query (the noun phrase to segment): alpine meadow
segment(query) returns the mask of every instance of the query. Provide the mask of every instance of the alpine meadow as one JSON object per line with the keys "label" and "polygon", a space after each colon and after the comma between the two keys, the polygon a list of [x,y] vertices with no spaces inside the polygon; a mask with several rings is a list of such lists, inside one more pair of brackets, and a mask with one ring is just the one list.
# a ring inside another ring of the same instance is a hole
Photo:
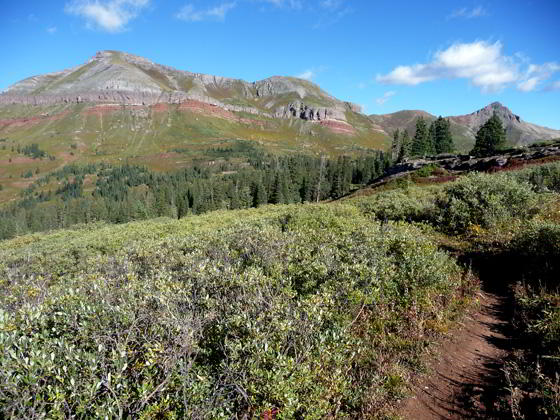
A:
{"label": "alpine meadow", "polygon": [[65,0],[0,5],[0,33],[11,42],[0,54],[4,68],[0,75],[0,419],[380,419],[556,419],[560,417],[560,70],[557,47],[559,6],[550,2],[511,5],[505,1],[453,4],[439,0],[427,7],[415,2],[362,2],[354,0],[239,0],[235,1]]}

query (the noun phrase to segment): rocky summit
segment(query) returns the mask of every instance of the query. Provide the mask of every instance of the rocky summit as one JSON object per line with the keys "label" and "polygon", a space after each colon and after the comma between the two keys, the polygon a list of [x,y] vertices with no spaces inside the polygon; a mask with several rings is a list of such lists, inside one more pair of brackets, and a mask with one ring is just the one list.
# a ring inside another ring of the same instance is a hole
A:
{"label": "rocky summit", "polygon": [[192,100],[212,105],[233,112],[242,112],[274,118],[297,118],[313,121],[333,120],[346,121],[346,111],[361,112],[360,106],[335,99],[310,81],[289,77],[273,77],[252,83],[241,80],[184,71],[155,63],[145,58],[117,51],[100,51],[84,64],[67,70],[28,78],[8,88],[0,97],[0,104],[14,104],[49,105],[61,103],[111,103],[131,105],[177,104]]}
{"label": "rocky summit", "polygon": [[[456,145],[461,151],[467,151],[473,146],[478,129],[496,112],[505,127],[508,143],[513,146],[525,146],[539,141],[560,138],[560,130],[551,129],[527,122],[499,102],[493,102],[485,107],[469,114],[457,116],[448,116],[451,123],[451,129]],[[370,115],[370,118],[377,128],[388,136],[392,134],[397,128],[401,130],[406,129],[412,137],[414,133],[416,119],[421,116],[429,121],[433,121],[437,117],[424,111],[416,110],[405,110],[394,113],[378,115]]]}

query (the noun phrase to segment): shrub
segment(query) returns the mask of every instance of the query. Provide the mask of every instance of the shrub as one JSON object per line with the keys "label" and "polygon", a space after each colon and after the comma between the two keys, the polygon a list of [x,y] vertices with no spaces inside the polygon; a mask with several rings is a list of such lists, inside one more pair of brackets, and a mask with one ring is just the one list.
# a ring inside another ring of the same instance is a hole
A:
{"label": "shrub", "polygon": [[536,221],[530,223],[518,234],[513,239],[510,246],[510,251],[518,261],[520,268],[520,272],[524,276],[523,280],[530,280],[536,284],[544,285],[553,290],[560,285],[560,224],[550,222]]}
{"label": "shrub", "polygon": [[478,173],[471,173],[446,187],[443,195],[438,202],[440,212],[439,221],[444,229],[454,232],[463,232],[471,225],[478,225],[484,228],[489,228],[515,217],[522,219],[528,218],[535,212],[536,196],[529,184],[518,181],[506,175],[490,175]]}
{"label": "shrub", "polygon": [[559,161],[554,163],[540,165],[528,168],[512,173],[511,176],[517,180],[530,183],[537,191],[551,191],[560,192],[560,165]]}
{"label": "shrub", "polygon": [[0,248],[0,409],[4,417],[77,417],[257,418],[266,412],[278,412],[278,418],[364,417],[398,394],[405,365],[412,363],[430,331],[428,320],[441,320],[461,285],[461,273],[455,262],[417,229],[402,225],[373,223],[352,206],[310,206],[272,207],[252,211],[224,212],[173,222],[167,220],[55,233],[19,238]]}
{"label": "shrub", "polygon": [[436,206],[436,199],[439,188],[412,188],[391,190],[379,193],[369,197],[358,199],[352,202],[367,215],[372,215],[380,220],[408,221],[409,222],[430,222],[436,219],[438,210]]}

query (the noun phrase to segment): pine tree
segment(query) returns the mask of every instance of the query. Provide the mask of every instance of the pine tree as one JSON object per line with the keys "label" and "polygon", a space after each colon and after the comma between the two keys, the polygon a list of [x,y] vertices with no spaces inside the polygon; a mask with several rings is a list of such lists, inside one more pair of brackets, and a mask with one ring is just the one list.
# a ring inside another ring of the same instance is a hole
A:
{"label": "pine tree", "polygon": [[282,177],[280,172],[277,172],[275,178],[271,194],[270,195],[270,203],[275,204],[283,204],[285,201],[285,197],[283,193],[284,192],[283,183]]}
{"label": "pine tree", "polygon": [[426,141],[425,150],[425,154],[432,155],[436,154],[435,153],[436,135],[438,125],[436,120],[431,123],[428,130],[428,135]]}
{"label": "pine tree", "polygon": [[267,203],[267,194],[266,190],[260,179],[253,184],[252,192],[253,200],[253,204],[252,202],[253,207],[258,207]]}
{"label": "pine tree", "polygon": [[398,128],[394,131],[393,136],[393,138],[391,150],[391,157],[394,163],[398,160],[400,152],[401,146],[401,139],[399,130]]}
{"label": "pine tree", "polygon": [[407,130],[405,130],[401,133],[400,150],[398,160],[398,162],[402,162],[404,159],[409,157],[411,153],[411,149],[412,143]]}
{"label": "pine tree", "polygon": [[420,116],[416,121],[416,131],[412,142],[411,153],[412,156],[423,156],[426,152],[427,145],[428,139],[428,130],[424,118]]}
{"label": "pine tree", "polygon": [[471,153],[476,156],[485,156],[495,154],[499,148],[503,147],[506,141],[506,133],[501,121],[495,111],[492,116],[485,124],[481,126],[476,135],[476,140],[475,145]]}
{"label": "pine tree", "polygon": [[444,119],[440,116],[435,122],[435,139],[434,146],[436,154],[445,153],[449,153],[453,151],[454,147],[453,140],[450,129],[450,124],[449,120]]}

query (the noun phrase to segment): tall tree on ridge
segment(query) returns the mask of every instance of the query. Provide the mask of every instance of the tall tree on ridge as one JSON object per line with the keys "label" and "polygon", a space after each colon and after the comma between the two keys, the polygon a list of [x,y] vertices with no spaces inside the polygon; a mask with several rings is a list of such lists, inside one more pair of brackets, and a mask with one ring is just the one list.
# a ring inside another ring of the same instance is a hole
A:
{"label": "tall tree on ridge", "polygon": [[411,154],[413,156],[423,156],[426,152],[426,148],[428,140],[428,129],[424,118],[421,116],[416,119],[416,131],[412,141]]}
{"label": "tall tree on ridge", "polygon": [[398,128],[394,131],[393,135],[393,139],[391,149],[391,157],[393,162],[397,162],[399,158],[401,147],[401,141],[399,129]]}
{"label": "tall tree on ridge", "polygon": [[506,141],[506,133],[501,121],[495,111],[492,116],[485,124],[481,126],[476,135],[476,140],[475,145],[470,154],[477,156],[484,156],[491,155],[497,152],[499,148],[503,147]]}

